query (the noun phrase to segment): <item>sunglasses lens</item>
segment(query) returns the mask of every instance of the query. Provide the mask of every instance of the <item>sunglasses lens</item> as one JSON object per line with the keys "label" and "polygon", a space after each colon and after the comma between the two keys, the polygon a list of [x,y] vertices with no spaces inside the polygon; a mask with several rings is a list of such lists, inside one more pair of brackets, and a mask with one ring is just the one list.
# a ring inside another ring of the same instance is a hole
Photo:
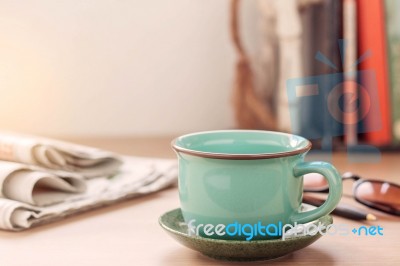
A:
{"label": "sunglasses lens", "polygon": [[307,191],[321,191],[326,189],[329,187],[327,182],[325,178],[321,175],[316,173],[312,173],[310,174],[306,174],[303,179],[304,181],[304,190]]}
{"label": "sunglasses lens", "polygon": [[368,205],[390,213],[400,213],[400,187],[396,185],[385,182],[375,181],[365,181],[358,185],[355,193],[355,197],[360,201]]}

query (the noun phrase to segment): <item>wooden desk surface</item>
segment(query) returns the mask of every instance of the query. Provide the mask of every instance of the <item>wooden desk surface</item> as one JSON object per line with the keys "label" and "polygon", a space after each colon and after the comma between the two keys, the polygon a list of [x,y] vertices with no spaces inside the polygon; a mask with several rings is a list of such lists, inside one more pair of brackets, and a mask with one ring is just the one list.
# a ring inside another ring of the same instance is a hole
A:
{"label": "wooden desk surface", "polygon": [[[68,218],[62,221],[17,233],[0,231],[0,265],[140,265],[245,265],[245,263],[229,263],[212,260],[179,244],[162,231],[157,222],[159,216],[164,212],[179,206],[178,193],[175,187],[162,192]],[[346,224],[351,228],[363,225],[379,225],[383,228],[384,236],[357,236],[352,234],[347,236],[326,236],[304,249],[272,262],[273,264],[292,265],[358,265],[362,264],[381,265],[400,265],[400,219],[369,210],[380,218],[375,222],[357,222],[334,216],[334,223]],[[88,139],[72,140],[77,142],[132,155],[175,158],[169,146],[170,138],[121,138],[112,140],[108,139]],[[383,154],[378,163],[352,163],[348,161],[345,154],[334,154],[333,163],[341,172],[350,170],[364,177],[385,179],[400,182],[400,153]],[[368,210],[351,199],[351,182],[345,185],[344,201]],[[250,265],[263,265],[267,262],[255,262]]]}

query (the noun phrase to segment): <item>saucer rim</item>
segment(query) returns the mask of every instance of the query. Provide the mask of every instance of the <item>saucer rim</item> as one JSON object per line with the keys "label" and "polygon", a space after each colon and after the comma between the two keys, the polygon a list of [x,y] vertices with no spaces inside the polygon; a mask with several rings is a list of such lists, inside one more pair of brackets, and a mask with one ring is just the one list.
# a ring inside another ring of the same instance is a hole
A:
{"label": "saucer rim", "polygon": [[[253,240],[249,241],[241,240],[231,240],[219,239],[207,238],[199,236],[194,236],[194,237],[171,228],[167,226],[162,222],[162,218],[166,215],[173,212],[182,209],[179,207],[166,212],[159,217],[158,222],[161,227],[169,232],[173,234],[177,234],[183,237],[188,238],[195,240],[205,241],[217,243],[232,244],[253,244],[251,245],[258,244],[265,244],[266,242],[271,243],[279,243],[286,242],[284,243],[299,241],[299,240],[308,239],[315,237],[319,237],[324,236],[319,233],[312,235],[307,235],[299,236],[288,238],[284,240],[282,238],[276,239]],[[310,222],[311,223],[318,221],[324,218],[328,218],[327,223],[323,224],[327,226],[333,223],[333,219],[331,215],[327,213],[327,215],[321,217]],[[309,204],[302,203],[302,205],[314,207],[317,207]]]}

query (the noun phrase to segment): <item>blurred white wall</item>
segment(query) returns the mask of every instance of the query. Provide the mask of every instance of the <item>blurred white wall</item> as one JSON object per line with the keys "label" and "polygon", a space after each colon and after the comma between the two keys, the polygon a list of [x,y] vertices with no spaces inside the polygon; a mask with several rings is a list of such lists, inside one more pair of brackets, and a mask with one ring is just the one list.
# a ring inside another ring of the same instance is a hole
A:
{"label": "blurred white wall", "polygon": [[26,1],[2,0],[0,4],[0,129],[56,136],[111,136],[175,134],[185,132],[233,127],[233,114],[230,103],[235,55],[230,43],[228,27],[228,1],[202,0],[114,0],[56,1],[52,0]]}

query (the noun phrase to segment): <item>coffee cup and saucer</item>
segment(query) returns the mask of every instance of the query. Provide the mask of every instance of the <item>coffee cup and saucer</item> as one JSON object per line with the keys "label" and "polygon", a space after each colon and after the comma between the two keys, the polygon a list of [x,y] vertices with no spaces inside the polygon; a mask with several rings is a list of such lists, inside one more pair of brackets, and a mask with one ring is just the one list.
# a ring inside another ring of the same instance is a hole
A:
{"label": "coffee cup and saucer", "polygon": [[[163,229],[182,244],[207,256],[219,259],[237,261],[274,259],[306,247],[324,235],[332,224],[332,217],[328,215],[337,205],[341,197],[342,189],[341,176],[331,164],[324,162],[305,162],[304,157],[311,148],[311,143],[305,138],[291,134],[268,131],[246,130],[224,130],[193,133],[176,138],[171,144],[177,154],[179,165],[179,186],[180,208],[167,212],[160,217],[159,222]],[[318,173],[325,177],[329,185],[329,194],[325,203],[318,207],[302,204],[303,186],[303,174]]]}

